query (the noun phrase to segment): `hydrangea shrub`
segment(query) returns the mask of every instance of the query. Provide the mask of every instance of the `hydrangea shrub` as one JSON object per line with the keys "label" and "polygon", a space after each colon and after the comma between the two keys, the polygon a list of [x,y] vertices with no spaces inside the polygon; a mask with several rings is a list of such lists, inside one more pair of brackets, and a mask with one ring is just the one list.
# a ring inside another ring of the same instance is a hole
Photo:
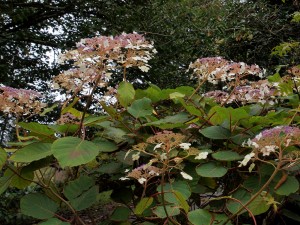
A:
{"label": "hydrangea shrub", "polygon": [[[55,124],[40,124],[36,122],[28,122],[20,115],[39,114],[45,105],[40,102],[40,94],[27,90],[20,90],[4,87],[0,88],[1,111],[25,120],[16,124],[18,141],[10,143],[6,148],[0,150],[0,164],[3,168],[3,174],[0,179],[0,195],[9,187],[24,188],[28,186],[36,187],[37,192],[23,197],[20,202],[21,212],[25,215],[40,219],[42,224],[87,224],[81,212],[101,203],[103,196],[109,194],[111,200],[117,203],[107,220],[99,224],[220,224],[261,223],[259,215],[264,215],[265,221],[269,221],[280,212],[288,198],[299,191],[298,173],[299,169],[299,144],[300,138],[299,119],[298,70],[292,67],[289,74],[283,77],[277,75],[266,77],[265,71],[256,65],[250,65],[240,62],[232,62],[221,57],[201,58],[190,64],[191,77],[198,80],[197,87],[184,86],[173,89],[161,89],[153,84],[144,90],[136,89],[126,79],[127,68],[132,67],[151,74],[150,60],[156,53],[153,44],[139,34],[134,33],[111,37],[103,36],[81,40],[77,45],[77,49],[64,53],[61,57],[62,62],[73,61],[73,67],[53,78],[53,87],[64,89],[70,98],[62,104],[61,117]],[[113,97],[116,101],[106,101],[104,97],[95,103],[104,111],[100,114],[87,114],[98,87],[107,88],[106,96]],[[123,77],[123,81],[112,89],[108,85],[109,78],[114,75]],[[76,109],[76,104],[89,98],[82,112]],[[66,218],[61,210],[68,210],[72,216]],[[215,89],[217,84],[222,84],[222,90]],[[205,86],[213,90],[205,93]]]}

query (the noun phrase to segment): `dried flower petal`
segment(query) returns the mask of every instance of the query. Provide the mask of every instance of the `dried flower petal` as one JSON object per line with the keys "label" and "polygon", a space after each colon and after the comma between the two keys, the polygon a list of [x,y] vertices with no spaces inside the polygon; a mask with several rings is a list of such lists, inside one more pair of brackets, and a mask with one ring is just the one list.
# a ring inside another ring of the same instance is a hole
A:
{"label": "dried flower petal", "polygon": [[181,173],[180,171],[180,173],[184,179],[191,180],[193,180],[193,177],[192,177],[188,174],[182,171]]}
{"label": "dried flower petal", "polygon": [[41,102],[41,99],[42,95],[38,92],[31,90],[22,89],[18,89],[2,86],[4,87],[0,87],[0,111],[20,116],[25,115],[32,115],[39,114],[46,105],[46,104]]}
{"label": "dried flower petal", "polygon": [[203,159],[206,159],[209,153],[207,152],[201,152],[194,158],[199,160]]}
{"label": "dried flower petal", "polygon": [[179,144],[179,147],[185,150],[188,150],[190,148],[191,144],[192,143],[183,143]]}
{"label": "dried flower petal", "polygon": [[255,153],[252,152],[246,155],[245,156],[243,160],[241,161],[239,166],[238,167],[246,166],[247,164],[251,159],[251,158],[255,156]]}

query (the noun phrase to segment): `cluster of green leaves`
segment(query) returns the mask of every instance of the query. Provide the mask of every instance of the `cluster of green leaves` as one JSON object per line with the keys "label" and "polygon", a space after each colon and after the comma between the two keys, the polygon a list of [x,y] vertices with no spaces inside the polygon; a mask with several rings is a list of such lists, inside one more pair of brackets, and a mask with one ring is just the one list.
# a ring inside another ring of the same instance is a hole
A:
{"label": "cluster of green leaves", "polygon": [[[29,194],[21,198],[20,205],[22,214],[41,220],[41,224],[56,224],[85,223],[78,213],[97,204],[101,204],[101,198],[109,192],[111,200],[119,203],[108,219],[99,224],[129,224],[134,223],[145,224],[237,224],[237,220],[246,222],[250,219],[256,222],[255,215],[269,215],[278,213],[278,208],[282,208],[288,196],[299,191],[299,182],[297,178],[298,161],[294,161],[289,166],[274,169],[278,159],[267,156],[262,162],[257,161],[254,169],[251,173],[247,167],[239,167],[239,162],[250,150],[241,144],[262,130],[271,126],[298,124],[300,119],[298,115],[299,96],[291,91],[282,100],[285,105],[262,106],[258,104],[240,106],[233,104],[226,107],[196,93],[194,88],[187,86],[181,86],[174,89],[162,89],[152,84],[146,89],[135,89],[131,83],[123,81],[118,86],[117,102],[113,105],[108,105],[104,102],[100,103],[105,111],[104,115],[86,115],[81,126],[77,121],[62,124],[42,124],[35,122],[21,122],[17,123],[18,141],[9,143],[10,148],[0,149],[0,164],[4,172],[0,179],[0,194],[4,194],[9,186],[21,189],[31,186],[40,187],[39,192]],[[209,157],[198,160],[179,149],[172,151],[172,159],[180,159],[180,169],[191,176],[192,180],[187,180],[182,177],[178,168],[168,170],[172,164],[166,165],[158,161],[153,164],[163,171],[160,175],[154,178],[146,185],[134,179],[124,181],[119,179],[126,176],[125,170],[146,164],[153,158],[142,151],[136,166],[133,155],[134,144],[143,143],[151,137],[164,131],[182,134],[185,138],[184,142],[191,142],[193,147],[199,152],[208,151]],[[83,113],[74,108],[76,99],[61,111],[72,115],[80,120]],[[65,218],[61,211],[71,210],[73,218]],[[281,82],[293,89],[292,83],[286,84],[278,76],[276,82]],[[292,147],[289,153],[295,153],[297,159],[298,147]]]}

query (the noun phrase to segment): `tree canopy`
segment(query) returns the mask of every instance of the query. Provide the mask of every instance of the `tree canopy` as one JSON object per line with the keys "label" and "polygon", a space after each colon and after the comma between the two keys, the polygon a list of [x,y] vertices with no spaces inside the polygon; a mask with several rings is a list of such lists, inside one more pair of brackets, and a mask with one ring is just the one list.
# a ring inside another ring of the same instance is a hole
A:
{"label": "tree canopy", "polygon": [[[178,1],[151,0],[145,1],[134,0],[120,1],[96,1],[80,0],[75,2],[66,0],[60,1],[41,1],[19,0],[17,1],[0,1],[0,32],[0,51],[1,83],[16,87],[25,87],[37,80],[47,81],[62,69],[57,63],[51,64],[52,59],[61,51],[72,48],[81,38],[92,37],[98,35],[116,35],[125,32],[129,33],[133,31],[144,34],[156,43],[158,53],[152,64],[156,64],[151,71],[151,75],[131,73],[133,78],[142,77],[147,81],[155,83],[159,86],[174,86],[188,82],[185,71],[191,61],[199,57],[220,55],[229,59],[251,63],[256,63],[270,69],[282,61],[270,55],[273,48],[280,43],[298,39],[297,32],[299,25],[295,23],[291,23],[292,13],[298,9],[297,1],[288,1],[284,4],[280,1],[276,2],[268,0],[246,1],[237,1],[233,0],[223,1],[218,0],[210,1],[196,1],[192,0]],[[42,82],[42,87],[47,90],[46,83]],[[50,51],[52,55],[49,60]]]}

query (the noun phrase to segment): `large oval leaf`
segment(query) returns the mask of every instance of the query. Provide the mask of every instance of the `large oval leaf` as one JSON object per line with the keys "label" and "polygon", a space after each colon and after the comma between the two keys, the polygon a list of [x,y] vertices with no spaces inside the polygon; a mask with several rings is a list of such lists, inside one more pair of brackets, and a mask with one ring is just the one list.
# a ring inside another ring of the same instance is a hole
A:
{"label": "large oval leaf", "polygon": [[29,194],[23,197],[20,202],[21,213],[39,219],[48,219],[54,216],[58,208],[58,205],[53,201],[46,196],[42,194],[38,193],[32,193],[34,194]]}
{"label": "large oval leaf", "polygon": [[189,206],[183,195],[179,192],[177,191],[173,191],[173,193],[177,200],[180,207],[183,208],[186,213],[188,213],[189,209]]}
{"label": "large oval leaf", "polygon": [[71,166],[69,167],[81,165],[89,162],[93,160],[97,156],[99,152],[99,148],[93,143],[92,142],[83,140],[79,138],[73,137],[65,137],[57,140],[53,143],[52,148],[53,154],[57,159],[62,167]]}
{"label": "large oval leaf", "polygon": [[206,210],[204,209],[198,209],[193,211],[192,211],[188,213],[188,218],[190,222],[194,225],[206,225],[211,224],[212,215]]}
{"label": "large oval leaf", "polygon": [[17,124],[21,126],[21,127],[30,131],[34,134],[38,135],[36,136],[41,136],[48,137],[52,138],[52,135],[54,135],[55,131],[52,130],[46,125],[35,122],[25,123],[26,122],[21,122]]}
{"label": "large oval leaf", "polygon": [[[227,201],[226,206],[229,211],[233,214],[237,213],[237,212],[243,208],[243,205],[242,207],[241,203],[243,204],[247,203],[250,199],[251,197],[250,193],[243,189],[239,189],[233,193],[232,198],[239,200],[239,202],[237,201],[231,200]],[[239,213],[239,215],[247,211],[245,209]]]}
{"label": "large oval leaf", "polygon": [[[222,224],[228,220],[228,218],[226,214],[221,214],[211,213],[207,210],[203,209],[198,209],[188,213],[188,218],[190,222],[194,225],[217,225]],[[227,225],[231,225],[233,224],[229,221],[225,224]]]}
{"label": "large oval leaf", "polygon": [[164,206],[166,207],[162,206],[156,206],[158,207],[154,208],[153,213],[154,213],[160,218],[166,218],[167,216],[165,210],[167,211],[169,217],[170,216],[175,216],[180,214],[180,210],[177,206],[169,205]]}
{"label": "large oval leaf", "polygon": [[283,195],[287,196],[299,190],[299,183],[297,179],[293,176],[288,176],[285,182],[276,190],[276,194]]}
{"label": "large oval leaf", "polygon": [[153,109],[151,105],[151,100],[148,98],[144,98],[136,100],[135,100],[129,108],[127,109],[130,114],[136,118],[144,117],[152,114]]}
{"label": "large oval leaf", "polygon": [[131,83],[124,81],[120,83],[117,92],[117,97],[120,103],[123,107],[126,107],[134,100],[135,92],[133,85]]}
{"label": "large oval leaf", "polygon": [[153,198],[151,197],[147,198],[149,197],[145,197],[144,199],[143,197],[137,205],[134,212],[136,213],[134,214],[141,215],[142,215],[145,210],[152,204],[153,200]]}
{"label": "large oval leaf", "polygon": [[111,174],[120,172],[122,167],[122,163],[113,161],[111,162],[105,163],[99,166],[98,170],[96,171],[103,173]]}
{"label": "large oval leaf", "polygon": [[[24,167],[20,169],[15,168],[14,170],[19,173],[18,174],[18,175],[14,173],[14,175],[11,180],[10,185],[10,186],[15,187],[19,189],[22,189],[28,186],[33,182],[30,181],[34,179],[34,173],[30,168],[26,168]],[[8,170],[5,173],[9,172],[9,174],[12,172]]]}
{"label": "large oval leaf", "polygon": [[217,160],[222,161],[233,161],[242,159],[243,157],[238,154],[237,152],[229,151],[219,151],[217,152],[212,154],[212,157]]}
{"label": "large oval leaf", "polygon": [[247,206],[249,210],[254,214],[252,215],[259,215],[266,212],[271,206],[271,204],[269,204],[270,200],[274,200],[272,196],[271,195],[266,193],[265,191],[258,196]]}
{"label": "large oval leaf", "polygon": [[87,191],[83,193],[77,198],[70,200],[70,204],[74,207],[73,208],[79,211],[87,208],[91,206],[95,203],[96,203],[97,199],[98,191],[98,186],[94,186]]}
{"label": "large oval leaf", "polygon": [[111,216],[110,219],[113,221],[121,222],[122,221],[128,221],[128,219],[131,213],[131,210],[129,208],[122,206],[118,206],[114,211]]}
{"label": "large oval leaf", "polygon": [[213,126],[205,128],[201,130],[200,129],[200,133],[204,136],[211,139],[226,139],[230,138],[231,134],[231,132],[227,129],[224,128],[220,126]]}
{"label": "large oval leaf", "polygon": [[100,152],[112,152],[117,150],[118,148],[118,146],[113,142],[111,142],[103,138],[97,138],[93,140],[93,144],[94,142],[98,147]]}
{"label": "large oval leaf", "polygon": [[65,186],[64,190],[64,194],[69,200],[74,199],[81,195],[84,192],[90,189],[95,183],[95,182],[91,177],[85,176],[81,176],[75,180],[71,181]]}
{"label": "large oval leaf", "polygon": [[29,145],[28,145],[17,151],[12,155],[10,159],[16,162],[20,162],[29,163],[40,159],[45,158],[50,155],[52,155],[51,143],[33,143]]}
{"label": "large oval leaf", "polygon": [[221,166],[214,162],[210,162],[201,165],[196,168],[196,171],[200,176],[205,177],[220,177],[224,176],[227,172],[227,168],[225,168],[222,166]]}
{"label": "large oval leaf", "polygon": [[[185,200],[187,200],[191,195],[191,189],[187,182],[185,181],[176,181],[172,183],[166,183],[163,187],[165,200],[171,203],[177,203],[176,195],[175,197],[173,193],[175,191],[176,191],[180,192]],[[157,188],[157,192],[161,192],[161,186],[160,184]]]}

